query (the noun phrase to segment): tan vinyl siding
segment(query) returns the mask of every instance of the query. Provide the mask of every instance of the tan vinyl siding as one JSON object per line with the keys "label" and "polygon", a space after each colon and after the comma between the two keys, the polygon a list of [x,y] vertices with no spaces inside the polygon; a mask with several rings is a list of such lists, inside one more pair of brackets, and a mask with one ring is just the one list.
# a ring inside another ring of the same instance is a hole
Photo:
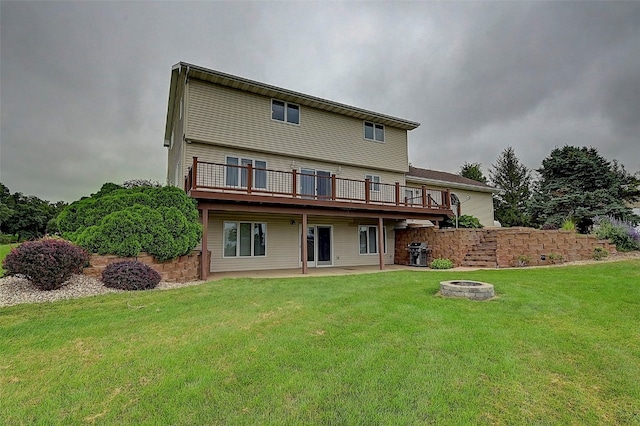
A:
{"label": "tan vinyl siding", "polygon": [[364,139],[363,120],[357,119],[300,105],[300,125],[295,125],[271,120],[271,98],[202,82],[192,78],[188,84],[186,138],[198,141],[240,149],[273,153],[303,159],[319,159],[331,163],[394,171],[402,173],[408,171],[407,131],[385,126],[385,142],[381,143]]}
{"label": "tan vinyl siding", "polygon": [[[473,216],[477,217],[483,226],[491,227],[494,226],[494,216],[493,199],[492,194],[486,193],[475,193],[468,191],[460,191],[459,192],[454,191],[458,196],[462,195],[466,198],[465,192],[472,196],[472,198],[462,205],[462,214],[470,214],[465,211],[473,212]],[[464,209],[467,204],[468,204],[467,210]]]}
{"label": "tan vinyl siding", "polygon": [[[297,235],[298,225],[291,225],[292,218],[284,216],[267,216],[244,214],[239,213],[235,214],[211,213],[209,219],[208,245],[211,252],[211,272],[271,269],[282,269],[297,268],[299,264],[299,244]],[[223,257],[223,227],[225,221],[259,222],[266,223],[266,255],[254,257]]]}
{"label": "tan vinyl siding", "polygon": [[380,177],[382,183],[393,184],[397,182],[404,185],[404,174],[349,165],[343,165],[308,159],[236,149],[232,147],[223,147],[197,143],[186,144],[185,161],[187,168],[192,164],[192,157],[197,157],[201,161],[224,164],[227,156],[232,156],[256,160],[267,161],[267,169],[286,171],[292,171],[294,168],[299,171],[303,168],[308,169],[327,171],[339,178],[359,180],[364,180],[366,175],[376,175]]}
{"label": "tan vinyl siding", "polygon": [[478,218],[481,224],[488,227],[494,226],[493,198],[491,193],[486,193],[452,188],[451,192],[457,195],[461,203],[461,215],[470,215]]}
{"label": "tan vinyl siding", "polygon": [[[241,271],[250,270],[300,268],[300,238],[301,220],[300,216],[278,215],[260,215],[244,213],[231,214],[212,212],[209,217],[208,247],[211,252],[211,272]],[[376,225],[375,221],[351,219],[340,219],[324,217],[309,217],[309,225],[332,225],[332,254],[333,266],[342,267],[378,264],[378,255],[359,255],[358,225],[364,224]],[[266,256],[250,257],[223,257],[223,227],[225,221],[238,222],[259,222],[266,223],[267,232],[266,239],[267,243]],[[387,231],[387,252],[385,256],[385,264],[393,264],[394,242],[393,222],[385,224]]]}
{"label": "tan vinyl siding", "polygon": [[168,149],[167,184],[176,186],[182,188],[184,184],[184,177],[186,174],[186,169],[184,166],[184,140],[183,136],[184,110],[183,113],[183,119],[180,119],[180,97],[177,97],[176,102],[176,108],[174,109],[173,128],[173,143]]}
{"label": "tan vinyl siding", "polygon": [[[476,217],[484,227],[494,227],[494,214],[492,193],[467,190],[461,189],[451,188],[451,193],[457,195],[461,203],[461,215],[470,215]],[[429,184],[430,187],[438,187],[433,184]],[[442,189],[446,189],[443,185]]]}
{"label": "tan vinyl siding", "polygon": [[[361,255],[359,243],[359,225],[377,225],[377,220],[360,220],[334,221],[334,266],[340,266],[379,265],[379,258],[378,254],[371,254]],[[394,242],[393,223],[388,223],[385,225],[387,232],[387,250],[384,256],[385,264],[393,264]]]}

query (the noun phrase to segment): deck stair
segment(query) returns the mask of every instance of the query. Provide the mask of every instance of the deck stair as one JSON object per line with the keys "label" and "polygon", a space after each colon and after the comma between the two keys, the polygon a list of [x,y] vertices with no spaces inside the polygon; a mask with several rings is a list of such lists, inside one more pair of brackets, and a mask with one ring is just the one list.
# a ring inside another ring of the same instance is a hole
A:
{"label": "deck stair", "polygon": [[472,246],[466,254],[462,263],[462,267],[496,268],[497,266],[497,257],[496,253],[497,249],[497,239],[495,234],[489,233],[483,236],[478,244]]}

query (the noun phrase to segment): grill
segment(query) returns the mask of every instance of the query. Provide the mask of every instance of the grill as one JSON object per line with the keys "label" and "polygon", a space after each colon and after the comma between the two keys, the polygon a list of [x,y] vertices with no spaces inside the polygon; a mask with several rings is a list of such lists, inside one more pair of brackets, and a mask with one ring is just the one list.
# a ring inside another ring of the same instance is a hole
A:
{"label": "grill", "polygon": [[412,242],[406,247],[409,252],[409,266],[415,266],[424,267],[428,266],[428,258],[431,251],[428,247],[426,243],[422,242]]}

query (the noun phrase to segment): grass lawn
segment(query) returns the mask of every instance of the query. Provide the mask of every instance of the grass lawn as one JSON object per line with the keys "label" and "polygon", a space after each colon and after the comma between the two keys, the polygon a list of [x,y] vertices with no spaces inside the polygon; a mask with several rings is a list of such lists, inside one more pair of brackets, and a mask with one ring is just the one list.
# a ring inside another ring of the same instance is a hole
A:
{"label": "grass lawn", "polygon": [[4,272],[3,268],[2,267],[2,262],[8,253],[10,252],[11,248],[16,246],[19,244],[8,244],[4,245],[0,245],[0,278]]}
{"label": "grass lawn", "polygon": [[[366,424],[504,424],[640,424],[640,260],[554,268],[461,272],[407,271],[337,277],[225,280],[175,290],[127,293],[52,303],[0,308],[0,414],[3,424],[135,424],[158,425],[234,424],[331,425]],[[492,282],[500,297],[482,302],[437,297],[440,280],[460,278]]]}

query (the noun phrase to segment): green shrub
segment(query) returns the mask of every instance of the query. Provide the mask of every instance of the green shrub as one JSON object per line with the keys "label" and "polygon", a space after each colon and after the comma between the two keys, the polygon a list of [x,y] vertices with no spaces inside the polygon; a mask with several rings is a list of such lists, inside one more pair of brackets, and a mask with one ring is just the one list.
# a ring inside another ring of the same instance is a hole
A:
{"label": "green shrub", "polygon": [[568,219],[564,221],[560,229],[563,230],[574,231],[576,230],[576,226],[575,222],[571,219]]}
{"label": "green shrub", "polygon": [[556,253],[551,253],[548,255],[548,259],[553,263],[560,263],[564,262],[564,257],[562,254]]}
{"label": "green shrub", "polygon": [[25,277],[40,290],[56,290],[75,273],[79,273],[87,262],[89,257],[86,251],[65,240],[59,239],[44,239],[36,241],[28,241],[13,249],[7,255],[3,262],[4,276],[21,275]]}
{"label": "green shrub", "polygon": [[9,234],[0,234],[0,245],[9,244],[10,244],[18,242],[18,237],[17,235]]}
{"label": "green shrub", "polygon": [[523,255],[525,254],[521,255],[517,258],[517,265],[520,267],[524,267],[528,266],[532,259],[533,258],[529,255]]}
{"label": "green shrub", "polygon": [[469,215],[461,215],[458,219],[458,227],[461,228],[469,228],[474,229],[483,228],[483,227],[479,221],[479,219],[473,216]]}
{"label": "green shrub", "polygon": [[450,269],[454,267],[454,266],[453,262],[449,259],[445,258],[436,258],[431,262],[430,267],[432,269]]}
{"label": "green shrub", "polygon": [[137,261],[122,261],[110,264],[105,268],[102,274],[102,279],[103,283],[106,287],[124,290],[142,290],[155,288],[161,279],[159,273],[144,263]]}
{"label": "green shrub", "polygon": [[[480,222],[476,217],[469,215],[462,215],[458,217],[458,228],[467,228],[474,229],[483,228]],[[447,217],[442,221],[440,223],[440,228],[453,228],[456,226],[455,217]]]}
{"label": "green shrub", "polygon": [[191,199],[181,190],[175,187],[135,186],[128,188],[123,188],[113,184],[105,184],[99,192],[91,197],[80,200],[69,205],[58,217],[58,226],[65,236],[91,252],[129,257],[135,256],[144,250],[162,262],[188,253],[199,243],[202,232],[195,200]]}
{"label": "green shrub", "polygon": [[629,223],[609,217],[596,217],[594,220],[595,227],[594,228],[595,233],[599,239],[607,239],[614,243],[618,251],[625,251],[640,250],[640,232],[637,230]]}
{"label": "green shrub", "polygon": [[593,259],[598,260],[598,261],[603,259],[609,256],[609,251],[602,247],[595,247],[593,253]]}

